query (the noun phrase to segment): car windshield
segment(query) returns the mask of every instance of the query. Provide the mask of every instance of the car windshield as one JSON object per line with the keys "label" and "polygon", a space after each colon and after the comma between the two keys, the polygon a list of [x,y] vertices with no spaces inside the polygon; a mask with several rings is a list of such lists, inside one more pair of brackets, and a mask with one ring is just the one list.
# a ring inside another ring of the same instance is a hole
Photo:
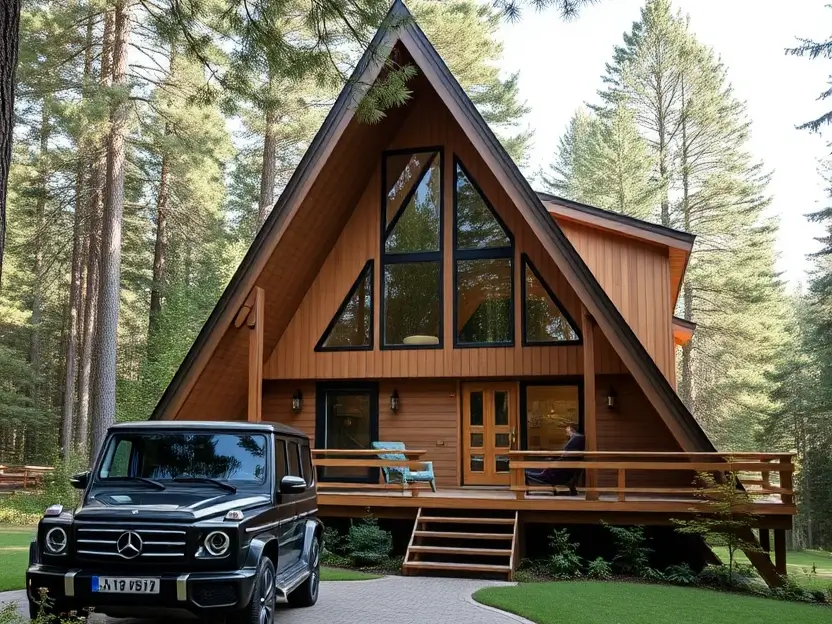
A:
{"label": "car windshield", "polygon": [[[209,479],[232,483],[238,486],[261,484],[266,480],[267,469],[266,436],[235,433],[164,432],[160,433],[125,433],[115,433],[110,439],[98,475],[100,481],[123,482],[132,478],[149,479],[171,485],[175,479],[181,479],[180,484],[186,483],[199,486],[199,479]],[[210,488],[210,480],[204,483]]]}

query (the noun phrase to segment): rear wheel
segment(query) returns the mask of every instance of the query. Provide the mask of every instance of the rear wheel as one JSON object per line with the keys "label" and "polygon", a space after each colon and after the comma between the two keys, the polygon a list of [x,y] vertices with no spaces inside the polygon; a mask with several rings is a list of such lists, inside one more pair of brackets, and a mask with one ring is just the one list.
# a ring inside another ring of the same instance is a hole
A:
{"label": "rear wheel", "polygon": [[310,552],[310,574],[304,582],[288,596],[288,602],[291,607],[306,607],[313,606],[317,601],[319,591],[320,575],[320,539],[315,536]]}
{"label": "rear wheel", "polygon": [[273,624],[274,619],[276,596],[276,584],[274,563],[267,557],[262,557],[258,566],[256,579],[250,603],[239,612],[227,618],[228,624]]}

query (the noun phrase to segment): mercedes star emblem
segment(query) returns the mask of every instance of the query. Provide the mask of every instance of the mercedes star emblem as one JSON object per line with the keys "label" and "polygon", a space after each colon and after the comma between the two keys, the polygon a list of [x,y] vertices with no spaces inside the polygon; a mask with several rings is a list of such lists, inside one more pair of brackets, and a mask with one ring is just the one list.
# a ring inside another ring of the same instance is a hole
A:
{"label": "mercedes star emblem", "polygon": [[132,531],[129,531],[122,534],[118,539],[116,545],[118,554],[126,559],[132,559],[141,554],[143,543],[141,537],[136,533]]}

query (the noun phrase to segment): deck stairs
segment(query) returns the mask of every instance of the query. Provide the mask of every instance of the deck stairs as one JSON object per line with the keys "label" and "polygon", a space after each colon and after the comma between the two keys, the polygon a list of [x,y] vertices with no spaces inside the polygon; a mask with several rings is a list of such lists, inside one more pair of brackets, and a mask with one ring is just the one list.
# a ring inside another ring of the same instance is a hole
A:
{"label": "deck stairs", "polygon": [[419,508],[402,569],[404,575],[438,575],[464,577],[489,577],[511,580],[518,561],[518,512],[487,511],[466,509]]}

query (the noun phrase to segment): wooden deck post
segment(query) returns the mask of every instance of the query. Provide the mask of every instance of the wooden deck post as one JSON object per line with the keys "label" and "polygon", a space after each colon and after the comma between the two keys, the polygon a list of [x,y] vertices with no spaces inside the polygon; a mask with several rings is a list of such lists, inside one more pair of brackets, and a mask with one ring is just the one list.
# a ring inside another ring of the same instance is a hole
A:
{"label": "wooden deck post", "polygon": [[759,528],[759,539],[762,550],[767,553],[771,553],[771,549],[770,534],[769,529]]}
{"label": "wooden deck post", "polygon": [[775,568],[778,574],[783,575],[787,574],[785,529],[773,529],[774,537],[775,563]]}
{"label": "wooden deck post", "polygon": [[252,306],[247,318],[247,324],[249,328],[248,388],[248,422],[260,422],[262,418],[262,387],[264,348],[263,344],[264,338],[264,291],[261,287],[255,286],[252,292],[253,297]]}
{"label": "wooden deck post", "polygon": [[[597,450],[596,407],[595,376],[594,339],[595,321],[584,306],[582,312],[583,355],[584,373],[584,432],[587,451],[593,452]],[[597,484],[597,475],[595,470],[586,470],[586,500],[598,500],[598,494],[596,490]]]}

